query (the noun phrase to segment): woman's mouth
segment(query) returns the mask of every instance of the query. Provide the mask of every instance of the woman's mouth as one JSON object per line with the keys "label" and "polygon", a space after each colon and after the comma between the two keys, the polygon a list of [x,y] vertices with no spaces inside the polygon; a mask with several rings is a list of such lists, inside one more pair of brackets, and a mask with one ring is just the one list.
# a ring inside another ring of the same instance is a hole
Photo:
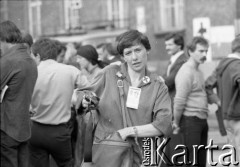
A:
{"label": "woman's mouth", "polygon": [[131,64],[134,66],[136,66],[140,65],[140,62],[136,62]]}

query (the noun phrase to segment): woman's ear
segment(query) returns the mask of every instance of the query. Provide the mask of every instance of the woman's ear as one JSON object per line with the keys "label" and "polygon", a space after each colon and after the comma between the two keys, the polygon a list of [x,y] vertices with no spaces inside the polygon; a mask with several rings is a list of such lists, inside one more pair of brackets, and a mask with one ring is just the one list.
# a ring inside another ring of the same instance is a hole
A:
{"label": "woman's ear", "polygon": [[150,55],[150,51],[148,49],[147,54],[148,57]]}

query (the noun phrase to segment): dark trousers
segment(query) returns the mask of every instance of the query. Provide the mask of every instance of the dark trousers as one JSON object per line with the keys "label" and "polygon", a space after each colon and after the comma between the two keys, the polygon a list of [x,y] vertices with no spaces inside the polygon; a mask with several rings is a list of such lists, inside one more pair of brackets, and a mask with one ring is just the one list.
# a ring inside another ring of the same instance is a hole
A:
{"label": "dark trousers", "polygon": [[72,167],[73,165],[72,145],[71,141],[71,137],[72,127],[68,126],[68,124],[54,125],[46,125],[34,122],[32,124],[32,136],[29,142],[30,158],[30,163],[31,167],[49,167],[49,155],[51,155],[54,160],[59,167]]}
{"label": "dark trousers", "polygon": [[[207,120],[205,119],[201,119],[197,117],[193,116],[194,117],[183,116],[181,120],[180,126],[183,134],[183,137],[185,146],[187,146],[189,153],[189,161],[193,162],[193,158],[196,158],[196,160],[198,163],[197,167],[205,167],[206,165],[206,153],[205,146],[207,146],[208,134],[208,127]],[[200,151],[196,151],[197,156],[193,157],[193,145],[199,145],[197,146],[203,145],[203,147],[198,150]],[[189,165],[187,166],[191,166],[193,165]]]}
{"label": "dark trousers", "polygon": [[28,167],[28,147],[27,142],[19,142],[15,140],[9,136],[4,132],[1,129],[1,167]]}
{"label": "dark trousers", "polygon": [[[183,162],[183,158],[181,157],[179,157],[172,162],[172,159],[171,159],[174,155],[182,152],[182,150],[175,150],[175,149],[178,145],[182,145],[184,144],[183,135],[184,134],[181,133],[177,134],[172,134],[168,137],[170,138],[169,142],[166,146],[165,149],[165,153],[166,157],[163,159],[165,160],[161,162],[161,164],[159,164],[159,167],[166,167],[170,166],[173,167],[177,167],[180,165],[178,165],[179,163],[177,162]],[[166,159],[167,157],[168,159],[168,160]],[[165,164],[164,162],[165,161]]]}

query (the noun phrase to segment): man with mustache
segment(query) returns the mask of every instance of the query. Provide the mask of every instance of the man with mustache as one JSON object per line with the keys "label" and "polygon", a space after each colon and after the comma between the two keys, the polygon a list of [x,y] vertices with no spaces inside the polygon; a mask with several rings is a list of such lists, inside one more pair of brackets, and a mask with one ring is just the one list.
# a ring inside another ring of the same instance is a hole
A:
{"label": "man with mustache", "polygon": [[207,146],[208,130],[207,118],[208,114],[208,106],[207,95],[204,86],[204,80],[202,72],[199,69],[199,65],[203,63],[206,59],[208,49],[209,45],[207,40],[201,37],[194,37],[190,43],[187,47],[187,51],[190,57],[188,61],[181,67],[175,79],[176,89],[176,95],[174,99],[174,124],[173,122],[174,129],[174,133],[177,134],[180,130],[183,135],[184,141],[185,146],[187,146],[189,153],[188,157],[187,164],[193,162],[196,157],[196,162],[199,167],[206,167],[206,149],[199,149],[198,155],[194,158],[193,145],[200,145]]}

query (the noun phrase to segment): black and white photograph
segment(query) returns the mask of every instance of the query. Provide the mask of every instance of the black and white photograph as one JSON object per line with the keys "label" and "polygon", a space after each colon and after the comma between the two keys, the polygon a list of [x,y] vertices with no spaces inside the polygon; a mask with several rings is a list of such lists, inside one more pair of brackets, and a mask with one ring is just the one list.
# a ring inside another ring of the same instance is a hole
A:
{"label": "black and white photograph", "polygon": [[221,167],[225,166],[234,167],[240,166],[240,0],[0,0],[0,76],[1,88],[0,93],[1,167],[179,167]]}

